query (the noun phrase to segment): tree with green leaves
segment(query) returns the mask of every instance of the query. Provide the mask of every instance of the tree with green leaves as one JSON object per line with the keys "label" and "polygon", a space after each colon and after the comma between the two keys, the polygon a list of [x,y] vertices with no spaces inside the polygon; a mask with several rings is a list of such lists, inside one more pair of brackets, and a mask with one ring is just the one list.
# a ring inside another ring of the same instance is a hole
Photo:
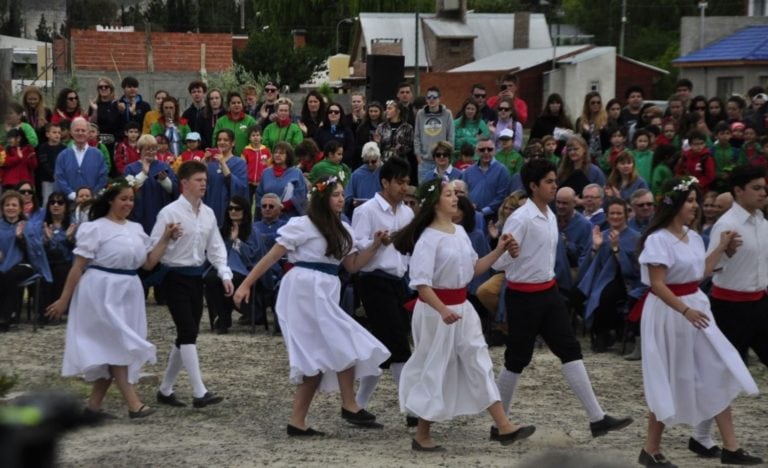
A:
{"label": "tree with green leaves", "polygon": [[47,25],[46,19],[44,14],[41,14],[40,20],[35,32],[38,41],[47,42],[52,42],[52,38],[53,28]]}
{"label": "tree with green leaves", "polygon": [[17,37],[21,37],[23,29],[23,23],[21,15],[21,6],[19,1],[11,0],[8,6],[8,0],[6,0],[0,3],[0,34]]}

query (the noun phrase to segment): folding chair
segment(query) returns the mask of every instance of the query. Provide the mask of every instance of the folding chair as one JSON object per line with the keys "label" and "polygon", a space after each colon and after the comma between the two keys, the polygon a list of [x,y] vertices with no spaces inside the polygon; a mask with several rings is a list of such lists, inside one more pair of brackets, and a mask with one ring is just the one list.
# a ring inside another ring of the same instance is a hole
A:
{"label": "folding chair", "polygon": [[[24,290],[32,286],[34,287],[34,293],[28,296],[27,307],[27,320],[33,322],[33,331],[36,331],[38,322],[40,322],[42,311],[40,301],[42,282],[43,276],[38,273],[34,273],[34,274],[22,281],[17,283],[17,287]],[[34,307],[37,316],[32,321],[32,311]]]}

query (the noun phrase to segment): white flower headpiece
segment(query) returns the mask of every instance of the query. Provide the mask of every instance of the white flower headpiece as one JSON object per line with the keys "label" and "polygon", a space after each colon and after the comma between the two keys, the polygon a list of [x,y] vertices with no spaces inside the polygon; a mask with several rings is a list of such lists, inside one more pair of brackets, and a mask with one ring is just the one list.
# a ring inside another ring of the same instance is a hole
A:
{"label": "white flower headpiece", "polygon": [[664,204],[671,205],[673,204],[673,198],[674,192],[679,192],[688,193],[691,189],[692,186],[699,183],[699,180],[694,176],[690,176],[682,179],[680,183],[664,194],[662,200]]}

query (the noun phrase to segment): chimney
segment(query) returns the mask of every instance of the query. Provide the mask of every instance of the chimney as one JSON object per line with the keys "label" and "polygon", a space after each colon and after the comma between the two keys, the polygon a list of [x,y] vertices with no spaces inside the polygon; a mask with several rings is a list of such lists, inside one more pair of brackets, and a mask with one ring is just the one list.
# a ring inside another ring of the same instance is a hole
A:
{"label": "chimney", "polygon": [[437,18],[447,20],[458,21],[462,23],[466,23],[467,0],[435,0],[435,9]]}
{"label": "chimney", "polygon": [[513,49],[525,49],[529,48],[530,26],[530,13],[526,12],[516,12],[514,15]]}
{"label": "chimney", "polygon": [[294,49],[302,48],[306,46],[306,41],[307,31],[304,29],[296,29],[291,31],[293,38],[293,43]]}

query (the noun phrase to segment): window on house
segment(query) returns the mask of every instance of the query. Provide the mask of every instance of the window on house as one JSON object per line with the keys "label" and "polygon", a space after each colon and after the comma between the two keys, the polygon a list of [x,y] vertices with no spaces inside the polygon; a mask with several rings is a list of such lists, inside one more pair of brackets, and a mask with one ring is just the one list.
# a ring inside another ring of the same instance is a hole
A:
{"label": "window on house", "polygon": [[717,77],[717,96],[726,99],[731,96],[735,93],[741,93],[743,89],[743,77]]}

